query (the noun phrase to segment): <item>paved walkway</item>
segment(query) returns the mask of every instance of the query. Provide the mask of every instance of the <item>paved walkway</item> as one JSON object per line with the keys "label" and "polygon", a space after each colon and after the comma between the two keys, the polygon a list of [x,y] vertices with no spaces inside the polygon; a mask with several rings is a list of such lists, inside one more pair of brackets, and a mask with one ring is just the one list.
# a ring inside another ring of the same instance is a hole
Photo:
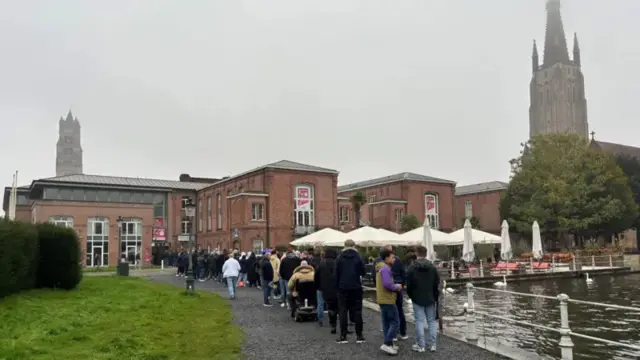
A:
{"label": "paved walkway", "polygon": [[[314,323],[297,323],[292,320],[286,310],[280,307],[266,308],[262,306],[262,292],[256,289],[239,288],[236,299],[231,302],[236,321],[246,334],[246,342],[242,349],[246,359],[303,359],[307,360],[320,359],[386,359],[390,357],[379,350],[382,340],[379,317],[376,312],[364,308],[364,335],[367,341],[365,344],[355,344],[355,335],[350,335],[350,344],[335,344],[336,335],[332,335],[328,326],[320,327]],[[416,353],[411,350],[414,324],[408,324],[410,340],[399,342],[401,352],[394,358],[407,359],[426,359],[490,360],[503,358],[474,346],[442,336],[438,340],[438,351],[434,353]],[[211,291],[226,297],[226,289],[218,282],[208,281],[203,283],[197,281],[195,289]],[[184,288],[184,279],[167,275],[149,277],[155,281],[169,283]],[[325,323],[329,322],[325,313]]]}

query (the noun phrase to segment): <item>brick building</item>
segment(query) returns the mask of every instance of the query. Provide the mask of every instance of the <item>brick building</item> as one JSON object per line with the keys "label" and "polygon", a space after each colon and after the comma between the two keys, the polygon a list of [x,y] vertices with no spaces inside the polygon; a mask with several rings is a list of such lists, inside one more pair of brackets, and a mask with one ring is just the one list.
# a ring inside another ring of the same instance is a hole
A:
{"label": "brick building", "polygon": [[501,231],[501,224],[502,220],[500,216],[499,205],[502,197],[509,184],[498,181],[490,182],[456,187],[455,194],[456,224],[458,227],[462,227],[465,219],[475,217],[479,222],[480,228],[484,231],[499,234]]}
{"label": "brick building", "polygon": [[361,224],[400,232],[400,219],[406,214],[414,214],[422,222],[427,214],[433,227],[445,231],[449,231],[455,229],[454,202],[454,196],[455,182],[428,176],[406,172],[388,176],[354,183],[338,187],[339,221],[343,230],[348,231],[355,228],[355,219],[350,198],[358,192],[362,193],[367,201],[361,209]]}

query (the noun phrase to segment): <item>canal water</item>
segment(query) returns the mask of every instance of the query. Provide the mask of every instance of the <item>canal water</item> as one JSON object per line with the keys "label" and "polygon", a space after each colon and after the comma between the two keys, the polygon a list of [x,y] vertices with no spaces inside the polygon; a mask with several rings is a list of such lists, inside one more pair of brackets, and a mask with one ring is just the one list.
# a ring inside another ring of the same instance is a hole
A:
{"label": "canal water", "polygon": [[[640,274],[621,276],[601,276],[593,278],[593,283],[588,283],[583,279],[552,279],[535,282],[508,283],[506,290],[510,291],[552,296],[565,293],[572,299],[636,307],[640,309]],[[640,312],[625,311],[609,308],[569,303],[570,329],[575,332],[614,341],[640,346]],[[476,310],[491,314],[559,329],[560,313],[558,302],[550,299],[528,297],[495,292],[484,291],[477,289],[475,296]],[[560,351],[558,346],[559,334],[478,315],[476,324],[481,337],[490,338],[500,346],[515,347],[535,353],[545,358],[560,358]],[[580,338],[572,337],[574,344],[574,359],[579,360],[595,359],[606,360],[640,360],[640,352],[622,347],[609,345]],[[466,326],[465,318],[453,316],[462,313],[463,305],[467,300],[466,291],[462,290],[458,293],[446,295],[442,313],[445,327],[449,331],[464,333]],[[375,293],[367,293],[368,299],[375,300]],[[407,312],[411,313],[411,306],[407,306]]]}

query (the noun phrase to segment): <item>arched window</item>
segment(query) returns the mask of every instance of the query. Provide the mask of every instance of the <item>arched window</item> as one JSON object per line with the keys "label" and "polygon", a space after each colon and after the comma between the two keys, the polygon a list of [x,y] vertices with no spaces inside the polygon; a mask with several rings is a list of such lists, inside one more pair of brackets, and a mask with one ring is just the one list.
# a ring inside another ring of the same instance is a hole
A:
{"label": "arched window", "polygon": [[49,222],[57,226],[65,227],[69,228],[73,228],[74,224],[74,220],[73,217],[67,216],[53,216],[49,218]]}
{"label": "arched window", "polygon": [[429,220],[430,226],[435,229],[440,229],[439,216],[439,198],[438,194],[432,193],[426,193],[425,196],[425,213]]}
{"label": "arched window", "polygon": [[301,227],[313,227],[315,223],[314,211],[315,207],[314,196],[314,190],[313,185],[306,184],[295,185],[294,198],[294,225],[296,228]]}
{"label": "arched window", "polygon": [[141,219],[133,218],[124,218],[120,224],[120,258],[124,259],[132,265],[141,264],[142,252],[142,241],[143,225]]}
{"label": "arched window", "polygon": [[97,266],[108,266],[109,244],[109,219],[104,217],[88,218],[87,229],[86,256],[86,266],[96,267]]}

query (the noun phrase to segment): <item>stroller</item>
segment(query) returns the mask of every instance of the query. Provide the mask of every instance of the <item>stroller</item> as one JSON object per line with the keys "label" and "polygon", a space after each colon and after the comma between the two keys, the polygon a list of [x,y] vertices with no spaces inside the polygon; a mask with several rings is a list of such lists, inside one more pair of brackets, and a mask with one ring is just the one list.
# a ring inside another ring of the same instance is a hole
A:
{"label": "stroller", "polygon": [[315,285],[313,281],[301,281],[297,280],[295,286],[297,297],[292,296],[291,307],[291,315],[295,322],[312,321],[317,321],[318,316],[317,311],[317,298]]}

